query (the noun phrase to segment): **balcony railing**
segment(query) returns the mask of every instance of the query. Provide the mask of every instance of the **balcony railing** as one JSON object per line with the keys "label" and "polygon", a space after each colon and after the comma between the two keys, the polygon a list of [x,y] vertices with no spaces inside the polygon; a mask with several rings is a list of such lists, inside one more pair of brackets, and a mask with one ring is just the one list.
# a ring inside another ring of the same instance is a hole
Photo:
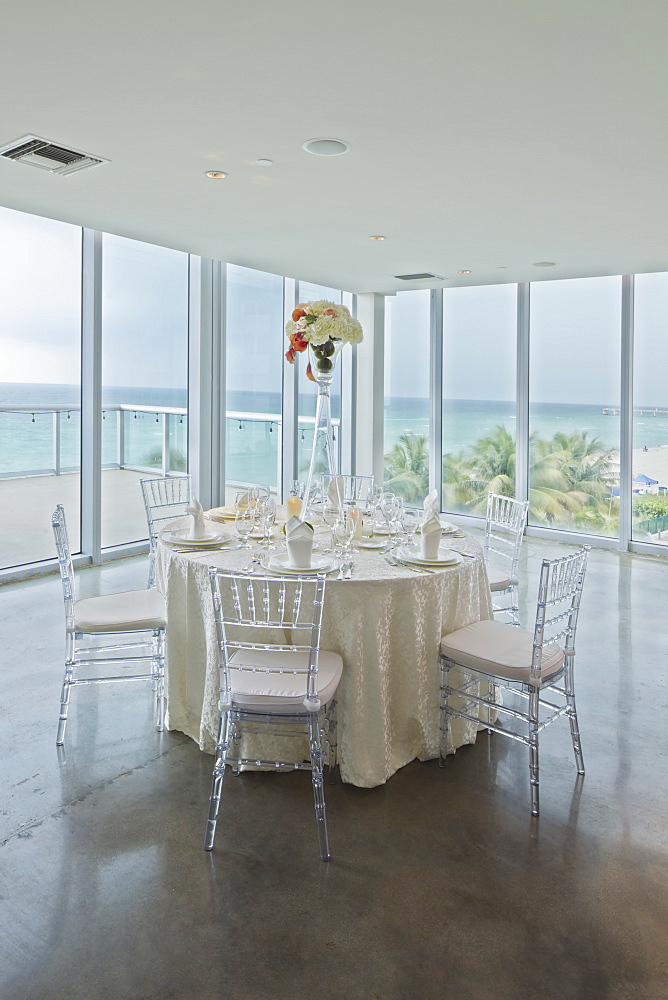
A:
{"label": "balcony railing", "polygon": [[[178,474],[186,471],[187,436],[187,410],[183,408],[149,405],[115,404],[102,409],[102,465],[104,469],[117,468],[161,475]],[[26,408],[0,407],[0,479],[60,474],[80,471],[80,407],[41,405],[37,403]],[[226,478],[228,483],[243,485],[260,482],[275,488],[281,481],[281,449],[279,445],[282,429],[282,414],[242,411],[226,411]],[[299,416],[300,453],[309,451],[314,417]],[[338,440],[339,421],[335,420],[335,435]]]}

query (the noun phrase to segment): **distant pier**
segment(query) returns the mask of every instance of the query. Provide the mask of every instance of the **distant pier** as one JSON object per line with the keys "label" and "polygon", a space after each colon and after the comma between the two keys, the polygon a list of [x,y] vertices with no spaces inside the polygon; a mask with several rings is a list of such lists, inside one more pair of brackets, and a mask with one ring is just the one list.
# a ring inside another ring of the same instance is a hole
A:
{"label": "distant pier", "polygon": [[[639,409],[633,408],[633,415],[649,415],[653,416],[664,415],[668,415],[668,409],[651,408],[645,409]],[[609,415],[620,416],[620,408],[602,408],[602,415]]]}

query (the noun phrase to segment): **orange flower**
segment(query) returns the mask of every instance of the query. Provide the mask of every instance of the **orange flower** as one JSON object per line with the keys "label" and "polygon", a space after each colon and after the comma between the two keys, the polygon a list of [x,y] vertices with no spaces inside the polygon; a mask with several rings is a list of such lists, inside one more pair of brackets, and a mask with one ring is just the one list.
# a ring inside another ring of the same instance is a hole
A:
{"label": "orange flower", "polygon": [[302,339],[300,334],[297,331],[289,335],[289,339],[293,349],[296,351],[301,352],[307,349],[308,345],[307,341]]}
{"label": "orange flower", "polygon": [[285,354],[285,358],[289,363],[294,364],[295,352],[294,348],[291,347]]}
{"label": "orange flower", "polygon": [[323,315],[329,316],[333,316],[335,315],[335,311],[333,308],[329,308],[323,311]]}
{"label": "orange flower", "polygon": [[292,319],[295,323],[301,318],[305,316],[306,314],[303,308],[299,305],[293,310],[292,315]]}
{"label": "orange flower", "polygon": [[312,372],[311,366],[310,362],[307,366],[306,371],[306,375],[311,381],[315,382],[317,381]]}

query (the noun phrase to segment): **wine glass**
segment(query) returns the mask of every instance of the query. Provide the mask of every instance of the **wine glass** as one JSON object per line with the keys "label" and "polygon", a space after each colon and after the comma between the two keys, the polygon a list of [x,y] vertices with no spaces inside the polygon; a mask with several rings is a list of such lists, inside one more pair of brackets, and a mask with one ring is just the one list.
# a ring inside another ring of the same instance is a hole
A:
{"label": "wine glass", "polygon": [[255,510],[263,531],[262,547],[268,549],[271,545],[271,534],[276,515],[276,505],[274,499],[270,496],[259,495],[257,501]]}
{"label": "wine glass", "polygon": [[335,541],[334,532],[334,528],[339,517],[340,511],[338,506],[328,501],[324,501],[321,513],[322,522],[330,529],[330,543],[329,547],[322,551],[327,552],[333,551]]}
{"label": "wine glass", "polygon": [[399,523],[403,513],[403,498],[395,494],[387,492],[383,494],[380,504],[380,511],[387,524],[391,538],[390,548],[396,545]]}
{"label": "wine glass", "polygon": [[357,521],[350,508],[346,508],[338,511],[338,516],[334,528],[334,536],[340,549],[341,553],[344,557],[350,549],[357,525]]}
{"label": "wine glass", "polygon": [[414,543],[416,534],[420,524],[420,519],[413,511],[404,511],[400,523],[403,541],[407,548],[411,548]]}
{"label": "wine glass", "polygon": [[235,527],[240,537],[242,550],[251,548],[249,537],[255,527],[256,521],[256,509],[249,504],[245,506],[237,506],[235,514]]}

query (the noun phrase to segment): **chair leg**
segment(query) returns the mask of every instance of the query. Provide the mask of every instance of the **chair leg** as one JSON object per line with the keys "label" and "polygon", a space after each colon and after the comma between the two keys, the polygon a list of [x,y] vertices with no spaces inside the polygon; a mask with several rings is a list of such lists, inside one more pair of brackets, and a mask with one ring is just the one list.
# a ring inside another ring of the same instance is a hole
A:
{"label": "chair leg", "polygon": [[206,830],[204,849],[210,852],[213,847],[218,814],[221,796],[227,754],[229,747],[229,713],[224,711],[221,715],[218,740],[216,750],[216,760],[213,771],[212,788],[210,798],[210,804]]}
{"label": "chair leg", "polygon": [[450,724],[450,717],[448,709],[448,697],[445,691],[449,677],[449,670],[448,661],[443,657],[439,656],[440,674],[440,708],[439,731],[439,767],[444,769],[446,761],[447,746]]}
{"label": "chair leg", "polygon": [[535,816],[539,816],[539,737],[537,728],[539,715],[539,702],[540,688],[532,688],[529,700],[529,714],[530,718],[529,729],[529,752],[530,758],[529,762],[531,795],[531,813]]}
{"label": "chair leg", "polygon": [[322,754],[319,723],[317,713],[309,712],[308,717],[311,769],[315,810],[319,841],[320,855],[322,861],[329,861],[331,856],[329,850],[324,793]]}
{"label": "chair leg", "polygon": [[73,669],[71,663],[67,663],[61,692],[60,711],[56,742],[56,746],[62,746],[64,743],[65,730],[68,717],[69,706],[73,675]]}
{"label": "chair leg", "polygon": [[155,674],[157,682],[156,691],[157,729],[160,733],[164,731],[165,706],[164,681],[164,667],[165,657],[164,653],[165,639],[163,630],[154,634],[155,656]]}
{"label": "chair leg", "polygon": [[569,709],[568,713],[575,759],[578,774],[585,774],[585,768],[581,745],[579,728],[574,691],[574,685],[572,673],[572,663],[566,671],[565,682],[566,699]]}
{"label": "chair leg", "polygon": [[327,735],[328,757],[328,780],[330,785],[335,785],[337,782],[336,772],[337,760],[337,727],[336,700],[334,699],[330,704],[327,715]]}

